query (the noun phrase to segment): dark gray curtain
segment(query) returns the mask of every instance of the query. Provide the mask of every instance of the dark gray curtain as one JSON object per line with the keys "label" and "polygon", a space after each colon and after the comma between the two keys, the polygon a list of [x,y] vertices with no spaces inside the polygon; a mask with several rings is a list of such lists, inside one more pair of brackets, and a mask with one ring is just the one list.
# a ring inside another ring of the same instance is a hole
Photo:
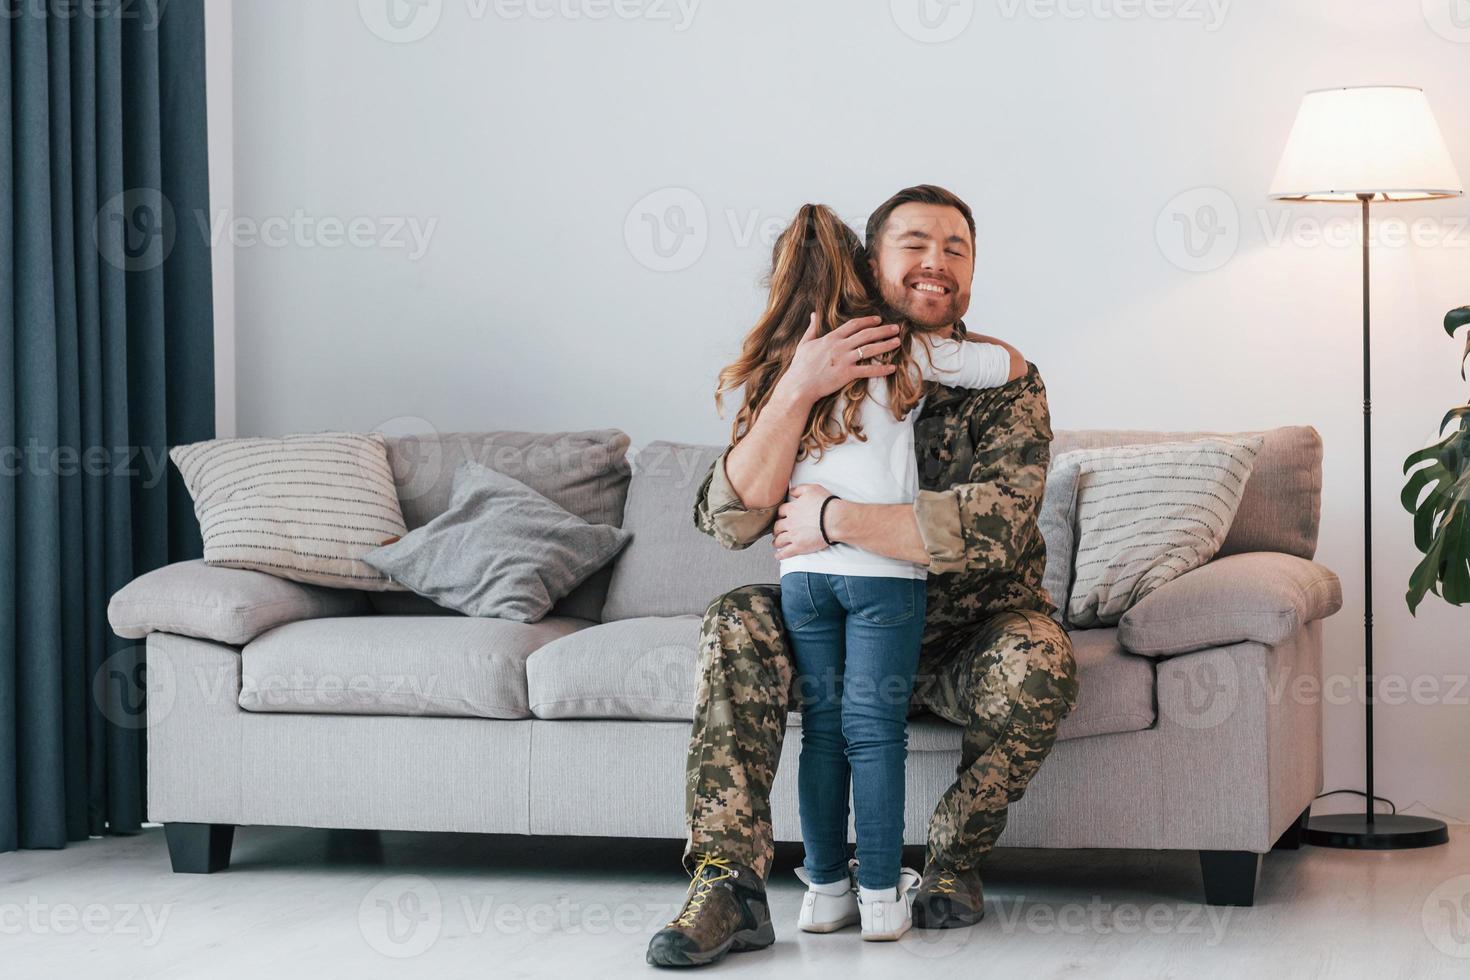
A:
{"label": "dark gray curtain", "polygon": [[0,390],[0,850],[60,846],[91,835],[136,832],[146,815],[141,645],[112,636],[105,619],[108,597],[135,576],[169,562],[200,555],[197,525],[180,478],[166,466],[166,446],[212,437],[214,428],[212,311],[208,220],[202,0],[63,3],[56,0],[0,0]]}

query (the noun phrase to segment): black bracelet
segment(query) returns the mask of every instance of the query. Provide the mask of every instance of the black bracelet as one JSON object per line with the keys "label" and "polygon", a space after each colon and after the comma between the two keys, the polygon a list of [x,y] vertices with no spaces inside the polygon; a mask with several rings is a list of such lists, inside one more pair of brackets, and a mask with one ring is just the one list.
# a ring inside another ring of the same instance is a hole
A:
{"label": "black bracelet", "polygon": [[841,499],[835,495],[829,495],[823,502],[819,511],[819,529],[824,540],[829,547],[840,542],[834,542],[828,535],[825,528],[825,512],[828,506],[832,501]]}

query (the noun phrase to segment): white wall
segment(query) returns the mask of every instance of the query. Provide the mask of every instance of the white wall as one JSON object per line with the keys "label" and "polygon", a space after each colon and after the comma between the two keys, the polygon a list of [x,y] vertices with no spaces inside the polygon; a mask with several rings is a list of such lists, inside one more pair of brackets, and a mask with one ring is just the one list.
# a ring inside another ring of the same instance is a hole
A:
{"label": "white wall", "polygon": [[[1272,204],[1264,196],[1302,91],[1334,85],[1401,82],[1425,87],[1463,175],[1470,179],[1470,127],[1460,106],[1470,86],[1470,27],[1457,29],[1446,4],[1360,0],[1149,0],[1097,0],[929,3],[953,39],[931,43],[909,0],[814,4],[703,0],[688,21],[671,0],[619,0],[618,11],[581,0],[432,0],[390,25],[387,0],[251,0],[234,8],[234,217],[243,224],[297,219],[296,243],[278,247],[240,238],[235,257],[237,408],[241,434],[377,425],[553,429],[619,425],[635,438],[720,441],[728,431],[711,406],[712,382],[760,307],[770,232],[804,200],[825,200],[856,223],[892,190],[921,180],[945,184],[972,202],[981,225],[972,325],[1013,342],[1044,372],[1055,428],[1247,429],[1309,423],[1326,441],[1320,560],[1343,577],[1346,606],[1326,625],[1327,669],[1344,682],[1360,667],[1363,612],[1359,264],[1352,208]],[[1470,301],[1470,202],[1382,207],[1380,217],[1429,220],[1419,245],[1380,244],[1374,255],[1375,653],[1379,670],[1437,688],[1428,702],[1379,709],[1379,789],[1404,808],[1470,821],[1467,610],[1430,598],[1412,619],[1402,597],[1417,554],[1398,494],[1403,456],[1429,441],[1443,412],[1468,394],[1456,371],[1457,345],[1438,326],[1445,309]],[[1361,706],[1349,695],[1327,708],[1327,788],[1361,784]],[[308,229],[303,219],[366,220],[359,233],[395,242],[400,221],[431,229],[427,248],[328,246],[342,228]],[[688,267],[659,272],[643,217],[673,219],[677,203],[696,232],[670,260]],[[1193,272],[1178,214],[1204,243],[1205,205],[1215,206],[1223,234]],[[1310,239],[1327,222],[1348,233],[1337,245]],[[1339,796],[1318,811],[1360,806]]]}
{"label": "white wall", "polygon": [[[232,0],[205,0],[206,64],[206,87],[208,126],[209,190],[212,211],[228,213],[234,196],[233,128],[233,87]],[[235,304],[234,249],[227,237],[213,243],[211,254],[214,304],[216,433],[219,438],[232,437],[236,434],[235,345]]]}

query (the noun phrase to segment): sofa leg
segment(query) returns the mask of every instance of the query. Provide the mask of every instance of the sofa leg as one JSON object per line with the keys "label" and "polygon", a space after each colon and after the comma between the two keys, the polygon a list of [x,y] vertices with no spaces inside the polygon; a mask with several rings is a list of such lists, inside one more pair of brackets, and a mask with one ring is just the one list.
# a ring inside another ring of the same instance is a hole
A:
{"label": "sofa leg", "polygon": [[1243,851],[1201,850],[1199,853],[1206,900],[1208,905],[1253,906],[1256,885],[1258,880],[1262,856],[1257,852]]}
{"label": "sofa leg", "polygon": [[192,873],[209,874],[226,869],[229,865],[234,829],[234,825],[193,823],[167,823],[164,828],[172,869],[176,873]]}
{"label": "sofa leg", "polygon": [[1311,809],[1309,805],[1285,831],[1273,846],[1272,850],[1295,850],[1301,847],[1303,833],[1306,828]]}

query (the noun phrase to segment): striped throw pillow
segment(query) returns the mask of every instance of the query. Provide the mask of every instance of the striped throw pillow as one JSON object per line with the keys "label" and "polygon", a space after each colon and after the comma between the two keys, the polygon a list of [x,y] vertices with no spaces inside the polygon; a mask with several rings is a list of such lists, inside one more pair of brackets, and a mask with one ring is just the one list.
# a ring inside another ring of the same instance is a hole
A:
{"label": "striped throw pillow", "polygon": [[1080,629],[1115,624],[1127,610],[1159,586],[1211,560],[1225,540],[1263,440],[1259,435],[1112,447],[1062,454],[1057,461],[1078,467],[1072,523],[1076,542],[1065,611],[1067,624]]}
{"label": "striped throw pillow", "polygon": [[360,559],[362,555],[407,533],[382,435],[375,433],[323,432],[272,438],[219,439],[176,447],[169,453],[188,487],[200,525],[206,564],[255,570],[303,583],[369,591],[406,591]]}

